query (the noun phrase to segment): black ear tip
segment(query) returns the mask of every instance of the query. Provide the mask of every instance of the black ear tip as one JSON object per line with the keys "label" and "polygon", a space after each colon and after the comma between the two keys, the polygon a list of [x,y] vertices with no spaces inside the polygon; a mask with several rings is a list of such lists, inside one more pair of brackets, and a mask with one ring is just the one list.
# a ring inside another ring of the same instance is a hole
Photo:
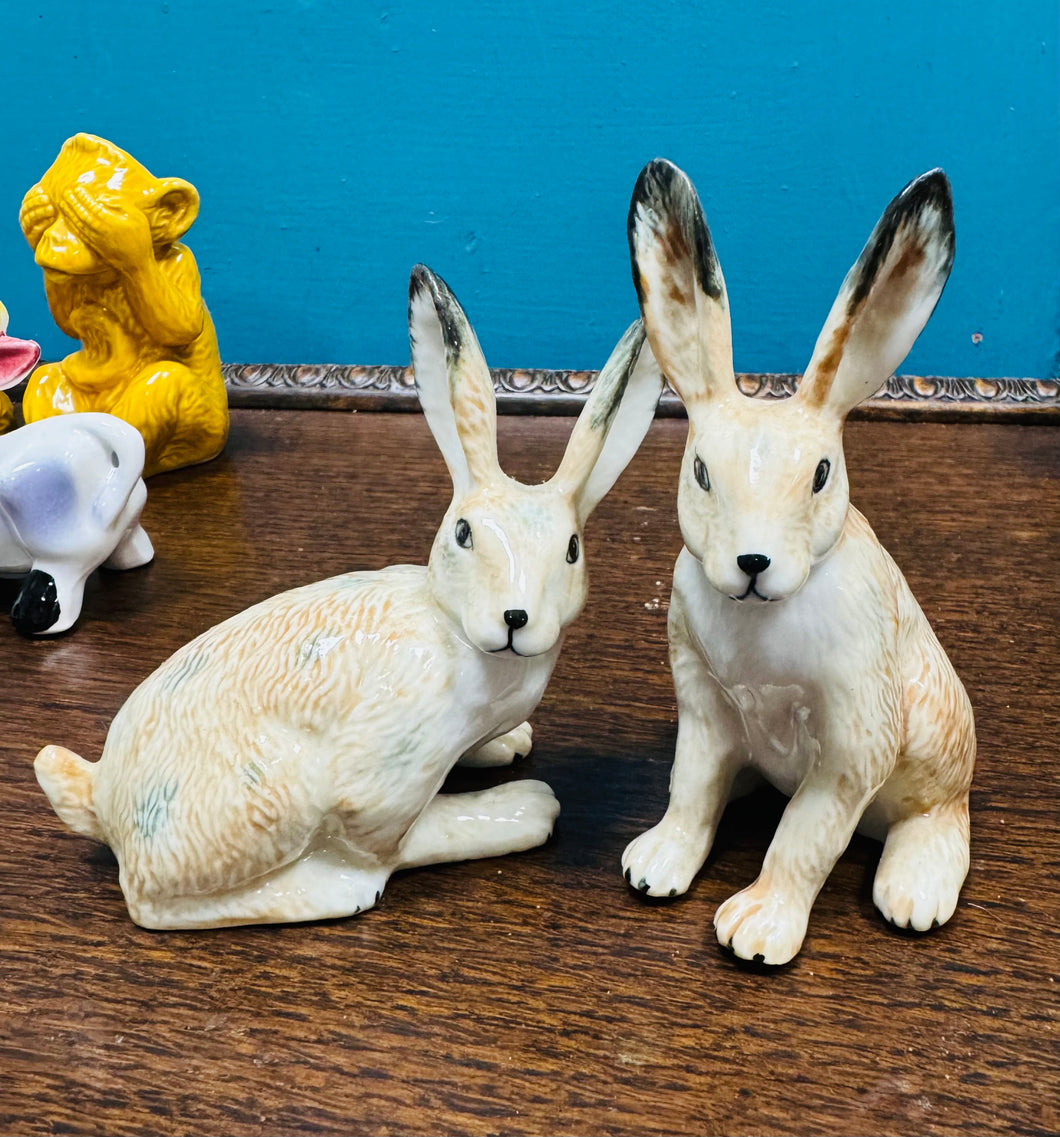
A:
{"label": "black ear tip", "polygon": [[635,186],[632,199],[633,208],[641,202],[653,204],[669,201],[676,186],[688,181],[687,177],[674,163],[664,158],[655,158],[642,168]]}
{"label": "black ear tip", "polygon": [[431,288],[435,275],[427,266],[418,262],[411,270],[409,284],[409,295],[410,301],[423,291]]}
{"label": "black ear tip", "polygon": [[690,255],[700,287],[710,299],[719,300],[724,296],[724,286],[718,261],[697,191],[689,175],[667,159],[657,158],[643,168],[634,191],[627,220],[627,231],[633,268],[634,283],[642,306],[645,298],[639,270],[637,248],[641,238],[638,234],[648,231],[666,250],[666,258],[674,263]]}
{"label": "black ear tip", "polygon": [[442,277],[423,264],[418,264],[413,267],[410,275],[409,296],[410,302],[424,292],[428,293],[440,315],[448,308],[457,302],[453,293]]}
{"label": "black ear tip", "polygon": [[922,192],[928,192],[939,195],[952,196],[951,184],[944,170],[940,166],[924,173],[910,183],[910,187],[917,187]]}
{"label": "black ear tip", "polygon": [[649,177],[661,183],[667,183],[680,173],[678,167],[668,159],[661,157],[656,157],[646,164],[642,172],[642,177]]}
{"label": "black ear tip", "polygon": [[695,228],[705,225],[699,196],[691,179],[681,168],[665,158],[656,158],[647,164],[640,173],[632,195],[627,224],[628,231],[631,237],[638,223],[642,206],[648,215],[649,224],[654,228],[659,220],[665,218],[684,218],[688,225]]}
{"label": "black ear tip", "polygon": [[[688,177],[675,164],[664,158],[655,158],[642,168],[632,194],[627,219],[627,232],[632,252],[636,230],[645,219],[653,230],[659,219],[673,214],[675,202],[683,196],[681,192],[683,182],[695,194]],[[648,216],[642,216],[642,206]]]}
{"label": "black ear tip", "polygon": [[953,209],[952,189],[948,177],[941,168],[935,168],[912,180],[899,194],[897,201],[901,203],[904,209],[919,213],[926,208],[932,208],[940,214],[944,221],[952,225]]}
{"label": "black ear tip", "polygon": [[685,176],[677,165],[668,159],[657,157],[647,164],[645,168],[652,176],[662,183],[667,184],[676,179],[680,179]]}
{"label": "black ear tip", "polygon": [[409,314],[410,336],[414,337],[413,326],[414,322],[413,305],[421,296],[429,296],[437,317],[447,351],[453,355],[459,355],[463,348],[465,336],[464,328],[467,322],[460,305],[452,291],[441,277],[423,264],[417,264],[411,269],[409,291]]}

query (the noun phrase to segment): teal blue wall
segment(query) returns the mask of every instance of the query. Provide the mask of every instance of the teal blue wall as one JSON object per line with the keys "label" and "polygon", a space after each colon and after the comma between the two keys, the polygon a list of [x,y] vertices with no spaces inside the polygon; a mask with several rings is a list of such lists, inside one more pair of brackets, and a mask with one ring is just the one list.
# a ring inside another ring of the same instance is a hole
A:
{"label": "teal blue wall", "polygon": [[729,286],[738,370],[800,371],[843,275],[887,201],[910,177],[939,164],[954,184],[958,237],[955,270],[934,318],[903,369],[906,373],[1055,377],[1058,363],[1058,20],[1056,0],[783,4],[588,0],[366,3],[337,0],[267,3],[260,0],[55,0],[1,5],[0,295],[12,313],[12,333],[38,338],[51,358],[69,349],[48,316],[40,276],[17,228],[19,200],[74,131],[98,132],[127,149],[156,173],[182,175],[198,185],[204,205],[188,241],[199,262],[226,361],[390,363],[406,361],[405,302],[408,269],[422,259],[447,279],[467,308],[493,366],[597,367],[636,311],[624,232],[629,195],[643,162],[659,154],[684,166],[700,189]]}

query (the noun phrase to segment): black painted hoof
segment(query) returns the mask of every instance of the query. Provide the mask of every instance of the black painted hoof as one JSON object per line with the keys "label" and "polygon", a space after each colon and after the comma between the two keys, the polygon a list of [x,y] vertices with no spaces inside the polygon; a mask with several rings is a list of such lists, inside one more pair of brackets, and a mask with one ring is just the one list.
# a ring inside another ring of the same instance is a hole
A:
{"label": "black painted hoof", "polygon": [[34,568],[26,578],[11,610],[11,620],[17,631],[24,635],[31,636],[45,632],[59,620],[60,612],[55,581],[49,573]]}

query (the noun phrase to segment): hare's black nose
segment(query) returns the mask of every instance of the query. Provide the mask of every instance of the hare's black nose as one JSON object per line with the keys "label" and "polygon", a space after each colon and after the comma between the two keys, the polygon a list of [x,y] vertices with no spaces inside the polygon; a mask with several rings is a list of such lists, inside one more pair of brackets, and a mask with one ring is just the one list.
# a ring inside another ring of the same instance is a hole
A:
{"label": "hare's black nose", "polygon": [[737,556],[737,563],[740,570],[750,577],[754,577],[763,572],[768,568],[771,562],[769,557],[761,554],[745,554]]}
{"label": "hare's black nose", "polygon": [[528,613],[524,610],[505,610],[504,615],[505,622],[512,630],[516,630],[525,626],[528,622]]}

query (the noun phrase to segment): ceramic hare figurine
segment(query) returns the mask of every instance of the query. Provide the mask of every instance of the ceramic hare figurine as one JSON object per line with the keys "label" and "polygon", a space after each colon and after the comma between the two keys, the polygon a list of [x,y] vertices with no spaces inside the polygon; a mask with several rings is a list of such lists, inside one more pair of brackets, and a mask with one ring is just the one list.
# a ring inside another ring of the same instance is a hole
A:
{"label": "ceramic hare figurine", "polygon": [[154,555],[151,542],[139,521],[148,494],[141,476],[145,446],[138,430],[110,414],[78,413],[26,425],[0,438],[0,574],[26,577],[11,610],[12,623],[24,635],[56,634],[72,627],[80,615],[86,578],[98,566],[127,570],[148,563]]}
{"label": "ceramic hare figurine", "polygon": [[714,919],[718,940],[740,957],[782,965],[800,951],[813,901],[856,828],[886,841],[872,893],[879,911],[896,925],[924,930],[951,917],[969,865],[968,795],[976,745],[968,696],[898,568],[849,499],[841,436],[847,412],[879,389],[905,356],[935,307],[951,268],[954,240],[950,187],[939,169],[914,180],[890,203],[841,287],[795,396],[772,402],[745,397],[735,386],[726,288],[696,192],[685,174],[659,159],[645,167],[634,190],[628,222],[633,272],[650,346],[688,410],[689,430],[678,494],[678,515],[685,546],[676,562],[668,632],[680,723],[667,812],[660,823],[627,846],[621,863],[632,886],[656,897],[685,893],[708,855],[723,807],[749,767],[791,797],[756,881],[721,905]]}
{"label": "ceramic hare figurine", "polygon": [[495,401],[491,378],[474,334],[454,296],[439,278],[420,265],[411,277],[409,323],[416,382],[425,416],[451,474],[454,491],[426,567],[404,565],[332,578],[273,597],[209,630],[177,652],[133,693],[112,723],[101,760],[94,765],[57,746],[45,747],[35,762],[38,778],[61,818],[75,831],[110,843],[120,863],[120,881],[132,918],[144,927],[169,929],[318,919],[353,915],[375,905],[393,871],[412,866],[505,854],[537,846],[549,838],[559,806],[547,784],[524,779],[474,793],[437,794],[454,764],[505,765],[531,748],[529,716],[543,695],[565,632],[587,597],[582,532],[588,516],[633,455],[653,417],[662,382],[638,321],[626,333],[597,379],[556,474],[544,485],[526,486],[504,475],[497,461]]}

